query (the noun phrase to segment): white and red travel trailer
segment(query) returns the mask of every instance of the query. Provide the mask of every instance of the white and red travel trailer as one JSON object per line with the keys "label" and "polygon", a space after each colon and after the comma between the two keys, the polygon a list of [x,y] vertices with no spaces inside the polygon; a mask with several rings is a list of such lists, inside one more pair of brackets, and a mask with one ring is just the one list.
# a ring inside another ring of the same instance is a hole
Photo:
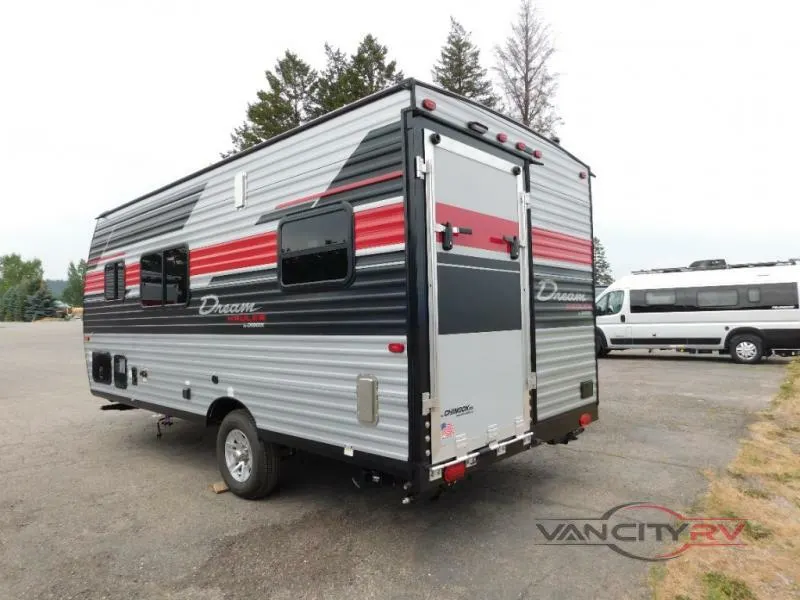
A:
{"label": "white and red travel trailer", "polygon": [[455,482],[471,471],[540,444],[571,441],[598,417],[592,241],[591,170],[558,144],[478,104],[423,83],[408,80],[230,157],[99,216],[91,244],[85,288],[84,340],[91,393],[119,404],[219,426],[217,449],[220,471],[233,492],[248,499],[265,496],[276,486],[284,448],[299,449],[329,456],[402,480],[405,500]]}

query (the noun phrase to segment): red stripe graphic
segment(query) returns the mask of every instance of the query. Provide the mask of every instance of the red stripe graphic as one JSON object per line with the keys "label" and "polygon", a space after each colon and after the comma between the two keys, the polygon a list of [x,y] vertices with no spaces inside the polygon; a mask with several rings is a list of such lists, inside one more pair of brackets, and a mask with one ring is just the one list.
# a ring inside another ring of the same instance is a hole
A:
{"label": "red stripe graphic", "polygon": [[381,175],[326,190],[322,192],[313,194],[281,203],[277,205],[278,209],[294,206],[312,200],[327,197],[339,193],[398,178],[402,176],[403,172],[402,169]]}
{"label": "red stripe graphic", "polygon": [[404,205],[400,203],[365,210],[355,213],[355,246],[356,250],[399,244],[403,244],[405,240]]}
{"label": "red stripe graphic", "polygon": [[90,293],[104,290],[104,270],[94,272],[87,272],[84,281],[84,293]]}
{"label": "red stripe graphic", "polygon": [[[443,203],[437,201],[436,208],[436,222],[442,224],[449,222],[455,227],[466,227],[472,229],[472,234],[454,234],[455,245],[501,252],[508,252],[508,243],[503,240],[503,236],[512,237],[519,234],[519,227],[518,222],[482,213]],[[442,233],[437,233],[437,240],[442,241]]]}
{"label": "red stripe graphic", "polygon": [[190,254],[190,275],[193,276],[243,268],[260,266],[275,263],[277,254],[276,241],[276,232],[269,232],[192,250]]}
{"label": "red stripe graphic", "polygon": [[587,265],[591,265],[593,256],[592,240],[580,238],[556,232],[534,227],[532,231],[533,239],[533,256],[540,259],[555,260]]}
{"label": "red stripe graphic", "polygon": [[139,285],[140,281],[140,263],[127,263],[125,270],[125,286],[128,287],[135,286]]}

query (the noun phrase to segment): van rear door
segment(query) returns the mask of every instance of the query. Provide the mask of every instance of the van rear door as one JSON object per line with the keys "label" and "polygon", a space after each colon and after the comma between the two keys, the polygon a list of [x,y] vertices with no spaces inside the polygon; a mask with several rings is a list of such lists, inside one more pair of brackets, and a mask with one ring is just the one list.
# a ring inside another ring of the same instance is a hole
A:
{"label": "van rear door", "polygon": [[433,464],[462,456],[483,446],[518,436],[530,430],[531,345],[530,341],[528,220],[521,159],[493,153],[428,129],[424,130],[425,142],[429,288],[431,362],[431,456]]}

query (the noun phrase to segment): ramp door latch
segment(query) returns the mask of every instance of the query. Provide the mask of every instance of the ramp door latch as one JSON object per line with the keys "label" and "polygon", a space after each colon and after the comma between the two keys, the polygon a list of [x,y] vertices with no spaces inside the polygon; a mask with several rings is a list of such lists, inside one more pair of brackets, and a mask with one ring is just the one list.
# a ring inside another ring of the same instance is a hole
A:
{"label": "ramp door latch", "polygon": [[471,228],[465,227],[457,227],[453,225],[448,221],[444,224],[437,224],[436,229],[436,233],[442,233],[442,246],[443,250],[448,251],[453,248],[453,236],[459,234],[470,235],[473,233]]}
{"label": "ramp door latch", "polygon": [[516,260],[519,256],[521,245],[519,237],[515,235],[513,237],[504,235],[503,239],[509,246],[509,252],[511,260]]}

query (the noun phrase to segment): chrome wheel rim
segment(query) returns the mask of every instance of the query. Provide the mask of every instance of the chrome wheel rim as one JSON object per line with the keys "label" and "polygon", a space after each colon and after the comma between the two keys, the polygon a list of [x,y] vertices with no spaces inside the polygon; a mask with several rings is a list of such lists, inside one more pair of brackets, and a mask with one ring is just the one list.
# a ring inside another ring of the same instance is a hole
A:
{"label": "chrome wheel rim", "polygon": [[233,429],[226,435],[225,448],[225,459],[228,470],[235,481],[242,483],[248,480],[252,472],[253,462],[251,447],[246,435],[241,430]]}
{"label": "chrome wheel rim", "polygon": [[755,358],[757,354],[758,350],[755,344],[749,341],[743,341],[738,344],[737,345],[735,350],[738,357],[743,360],[751,360]]}

